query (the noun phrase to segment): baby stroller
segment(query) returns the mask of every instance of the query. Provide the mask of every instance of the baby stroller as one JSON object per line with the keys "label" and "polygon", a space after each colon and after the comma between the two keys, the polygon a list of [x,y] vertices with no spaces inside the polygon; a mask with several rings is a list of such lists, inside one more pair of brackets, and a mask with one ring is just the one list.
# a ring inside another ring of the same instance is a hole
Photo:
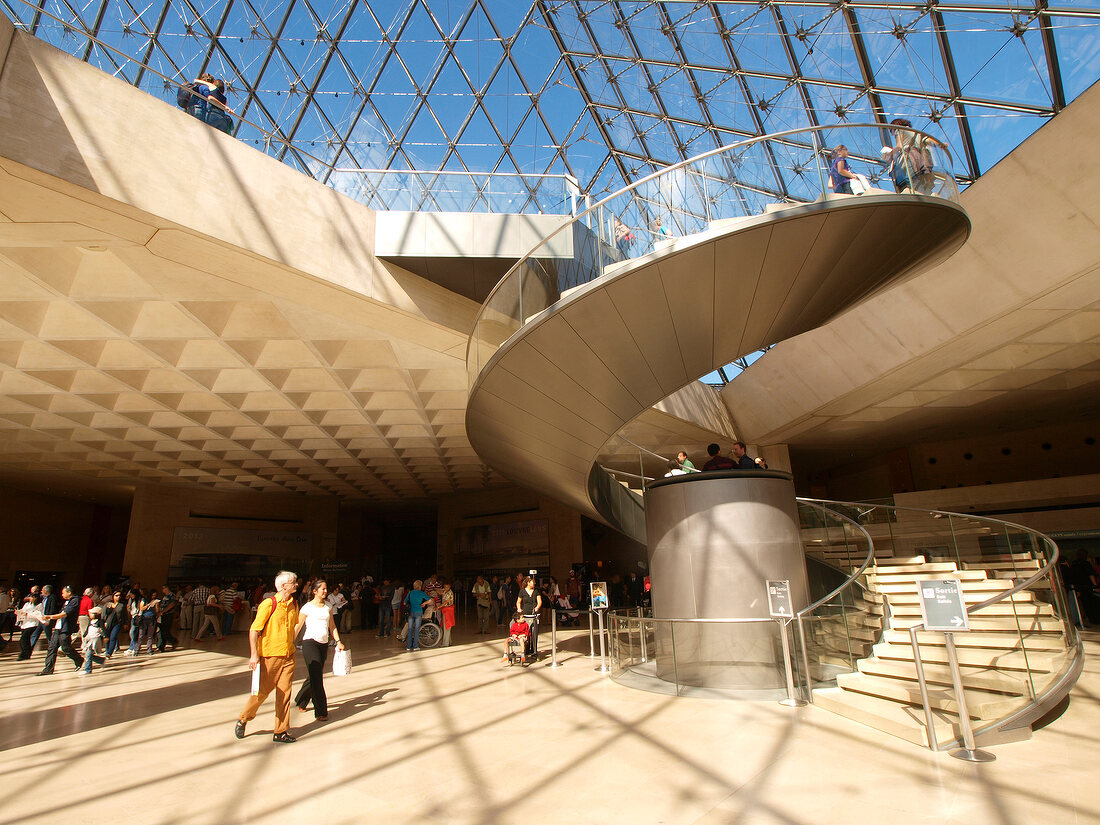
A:
{"label": "baby stroller", "polygon": [[509,667],[518,664],[522,665],[524,658],[524,643],[519,639],[510,636],[507,645],[507,659]]}

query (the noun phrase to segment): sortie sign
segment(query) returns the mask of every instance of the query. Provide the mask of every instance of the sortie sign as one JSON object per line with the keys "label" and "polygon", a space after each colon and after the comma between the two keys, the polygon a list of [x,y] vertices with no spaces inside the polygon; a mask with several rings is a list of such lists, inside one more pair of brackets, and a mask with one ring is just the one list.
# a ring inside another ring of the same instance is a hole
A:
{"label": "sortie sign", "polygon": [[946,632],[969,631],[968,617],[964,605],[959,580],[948,580],[931,580],[918,582],[922,616],[926,630]]}

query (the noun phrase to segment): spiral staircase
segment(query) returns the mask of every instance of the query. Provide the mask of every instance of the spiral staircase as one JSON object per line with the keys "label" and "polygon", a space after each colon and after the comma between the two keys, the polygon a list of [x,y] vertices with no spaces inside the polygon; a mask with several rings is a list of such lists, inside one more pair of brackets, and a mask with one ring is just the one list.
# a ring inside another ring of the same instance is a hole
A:
{"label": "spiral staircase", "polygon": [[[940,171],[926,193],[873,190],[861,196],[832,195],[824,185],[797,198],[782,192],[750,209],[729,170],[758,148],[775,155],[775,145],[804,147],[821,168],[818,146],[842,141],[820,128],[788,132],[724,148],[652,175],[605,199],[540,244],[499,281],[478,314],[466,354],[470,388],[465,425],[473,447],[494,469],[645,542],[642,497],[602,468],[598,460],[625,425],[681,387],[739,357],[807,331],[953,254],[968,238],[969,222],[949,172]],[[942,634],[918,633],[934,731],[928,736],[908,629],[919,622],[918,581],[931,578],[959,579],[974,627],[957,642],[973,727],[983,743],[1026,737],[1033,722],[1064,697],[1080,670],[1080,647],[1061,600],[1055,570],[1058,549],[1045,537],[1012,525],[970,519],[964,531],[958,515],[930,513],[899,518],[900,509],[820,503],[867,525],[867,557],[854,560],[849,539],[836,547],[809,525],[803,533],[808,556],[832,568],[845,583],[808,613],[802,675],[816,705],[917,743],[942,743],[959,739],[958,705],[951,692]],[[653,215],[672,213],[679,236],[654,235],[637,256],[615,243],[617,226],[648,226]],[[857,132],[879,127],[844,126],[846,145],[880,144]],[[553,259],[563,233],[572,233],[572,260]],[[950,542],[938,527],[953,527]]]}

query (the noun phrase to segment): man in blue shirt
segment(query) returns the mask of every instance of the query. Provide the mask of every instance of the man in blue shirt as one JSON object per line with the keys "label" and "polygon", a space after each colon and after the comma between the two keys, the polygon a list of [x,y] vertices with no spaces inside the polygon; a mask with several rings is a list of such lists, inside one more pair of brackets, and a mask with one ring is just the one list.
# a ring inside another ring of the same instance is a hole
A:
{"label": "man in blue shirt", "polygon": [[409,609],[409,617],[406,649],[410,651],[419,650],[419,641],[418,637],[423,618],[423,610],[425,605],[433,600],[420,588],[424,585],[420,579],[413,582],[413,588],[405,598],[405,602]]}
{"label": "man in blue shirt", "polygon": [[[72,647],[71,636],[78,631],[78,619],[80,598],[74,595],[69,585],[62,588],[61,596],[65,600],[60,612],[43,615],[44,620],[55,622],[51,635],[43,670],[37,676],[51,675],[54,671],[58,650],[71,659],[77,671],[82,667],[84,660]],[[97,658],[100,665],[104,662],[101,657],[93,657],[94,662]]]}

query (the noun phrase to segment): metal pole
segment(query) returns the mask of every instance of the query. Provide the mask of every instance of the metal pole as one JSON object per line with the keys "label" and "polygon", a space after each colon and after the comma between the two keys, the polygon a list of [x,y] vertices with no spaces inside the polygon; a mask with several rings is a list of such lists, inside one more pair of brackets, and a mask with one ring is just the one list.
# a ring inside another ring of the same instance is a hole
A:
{"label": "metal pole", "polygon": [[945,637],[949,662],[953,681],[963,737],[964,747],[951,753],[952,757],[965,761],[984,763],[995,761],[996,756],[989,752],[976,749],[965,699],[961,673],[959,666],[952,632],[945,632]]}
{"label": "metal pole", "polygon": [[646,632],[643,614],[643,607],[638,607],[641,655],[641,660],[643,663],[648,662],[646,638]]}
{"label": "metal pole", "polygon": [[793,669],[787,630],[790,619],[777,619],[782,643],[787,694],[787,698],[779,700],[779,704],[790,707],[800,707],[808,704],[806,700],[796,697],[793,678]]}
{"label": "metal pole", "polygon": [[552,622],[552,661],[548,666],[552,668],[557,668],[563,666],[557,662],[556,655],[557,644],[556,643],[556,616],[557,610],[556,606],[551,608]]}
{"label": "metal pole", "polygon": [[586,658],[595,658],[594,640],[593,615],[593,611],[590,607],[588,610],[589,631],[590,651]]}
{"label": "metal pole", "polygon": [[910,627],[909,633],[913,650],[916,673],[920,690],[925,717],[927,738],[930,749],[935,752],[939,750],[937,739],[935,734],[934,721],[929,702],[927,684],[920,655],[917,634],[919,630],[924,628],[922,623]]}
{"label": "metal pole", "polygon": [[606,654],[604,634],[604,621],[603,610],[597,611],[597,617],[599,626],[600,644],[600,666],[594,669],[598,672],[603,673],[609,673],[609,669],[606,663]]}

